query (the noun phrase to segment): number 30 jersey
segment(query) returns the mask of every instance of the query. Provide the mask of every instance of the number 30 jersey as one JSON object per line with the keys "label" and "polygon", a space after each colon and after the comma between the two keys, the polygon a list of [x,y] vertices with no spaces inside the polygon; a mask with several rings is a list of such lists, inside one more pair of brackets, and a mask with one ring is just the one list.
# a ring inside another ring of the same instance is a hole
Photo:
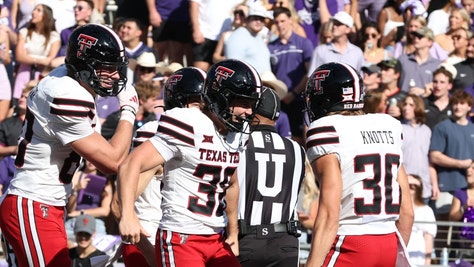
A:
{"label": "number 30 jersey", "polygon": [[241,139],[242,135],[233,133],[224,137],[217,132],[212,121],[197,108],[174,108],[163,113],[160,118],[157,133],[150,141],[165,160],[162,184],[162,218],[160,224],[160,229],[187,234],[213,234],[220,233],[226,225],[227,219],[224,212],[225,206],[224,196],[230,180],[239,162],[239,147],[247,141]]}
{"label": "number 30 jersey", "polygon": [[307,132],[307,142],[308,156],[311,162],[324,155],[335,154],[339,159],[343,185],[338,235],[384,234],[397,231],[393,221],[398,220],[401,200],[401,194],[399,185],[397,181],[398,171],[403,161],[402,152],[402,127],[399,121],[386,114],[368,114],[352,116],[334,115],[324,117],[311,123],[310,127]]}
{"label": "number 30 jersey", "polygon": [[72,177],[81,158],[68,144],[92,134],[97,121],[94,99],[91,94],[73,79],[67,76],[65,67],[58,67],[52,73],[40,81],[38,85],[30,92],[27,102],[27,111],[21,135],[19,139],[18,153],[15,162],[17,170],[7,193],[21,196],[53,206],[65,206],[67,194],[70,190]]}

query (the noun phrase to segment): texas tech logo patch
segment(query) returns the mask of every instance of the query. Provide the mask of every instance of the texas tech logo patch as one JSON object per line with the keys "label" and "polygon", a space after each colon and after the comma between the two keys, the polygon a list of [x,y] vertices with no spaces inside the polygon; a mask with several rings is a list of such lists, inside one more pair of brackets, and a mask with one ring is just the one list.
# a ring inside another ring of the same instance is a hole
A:
{"label": "texas tech logo patch", "polygon": [[81,58],[85,53],[87,49],[89,49],[96,44],[98,39],[94,37],[84,34],[80,34],[77,39],[78,41],[79,46],[80,46],[78,51],[77,52],[77,57]]}
{"label": "texas tech logo patch", "polygon": [[179,81],[182,79],[183,75],[179,74],[176,74],[172,75],[172,76],[168,78],[167,83],[167,89],[172,89],[177,83]]}
{"label": "texas tech logo patch", "polygon": [[215,71],[216,82],[217,81],[220,85],[222,80],[226,80],[227,78],[232,77],[235,72],[234,70],[222,66],[218,66]]}
{"label": "texas tech logo patch", "polygon": [[321,85],[321,81],[324,81],[326,77],[330,74],[330,70],[320,70],[316,72],[315,72],[313,76],[314,83],[315,87],[315,94],[323,94],[323,89],[324,89]]}

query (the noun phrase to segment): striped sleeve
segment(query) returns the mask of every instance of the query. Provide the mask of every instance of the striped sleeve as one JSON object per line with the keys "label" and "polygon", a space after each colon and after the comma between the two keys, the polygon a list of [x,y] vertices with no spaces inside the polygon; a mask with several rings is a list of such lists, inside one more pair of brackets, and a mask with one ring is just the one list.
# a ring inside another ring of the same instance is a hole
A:
{"label": "striped sleeve", "polygon": [[307,132],[307,139],[306,144],[308,157],[310,161],[312,161],[326,154],[329,154],[335,152],[337,147],[340,145],[339,135],[337,132],[335,127],[331,125],[324,125],[312,124]]}

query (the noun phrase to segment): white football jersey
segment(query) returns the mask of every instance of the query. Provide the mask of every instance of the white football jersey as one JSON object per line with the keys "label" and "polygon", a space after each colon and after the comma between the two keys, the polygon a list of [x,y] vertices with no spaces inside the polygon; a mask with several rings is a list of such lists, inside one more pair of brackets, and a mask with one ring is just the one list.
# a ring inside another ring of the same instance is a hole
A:
{"label": "white football jersey", "polygon": [[212,121],[197,108],[174,108],[162,114],[159,123],[157,135],[149,139],[165,160],[162,184],[162,218],[160,224],[161,229],[188,234],[211,234],[220,233],[226,225],[227,219],[224,212],[225,206],[224,195],[230,179],[239,162],[239,148],[246,143],[248,136],[234,133],[224,137],[217,132]]}
{"label": "white football jersey", "polygon": [[81,157],[67,144],[92,134],[97,121],[95,105],[93,96],[76,81],[68,76],[66,68],[63,66],[56,69],[46,77],[42,79],[30,93],[27,100],[27,111],[19,143],[18,152],[15,163],[17,167],[17,171],[11,182],[8,193],[20,196],[54,206],[66,206],[66,197],[71,188],[71,179],[81,159]]}
{"label": "white football jersey", "polygon": [[368,114],[366,115],[352,116],[334,115],[324,117],[311,123],[310,127],[307,132],[307,153],[311,162],[319,157],[328,154],[335,154],[339,159],[343,183],[338,235],[382,234],[396,232],[395,221],[399,218],[400,200],[401,195],[399,185],[397,181],[398,171],[403,162],[402,151],[402,127],[399,121],[386,114]]}
{"label": "white football jersey", "polygon": [[[156,233],[162,214],[160,204],[161,206],[161,183],[162,175],[155,175],[139,197],[135,202],[135,210],[142,226],[150,235],[148,238],[151,244],[155,245]],[[133,143],[134,147],[136,147],[156,134],[158,125],[158,121],[150,121],[145,124],[136,131]]]}

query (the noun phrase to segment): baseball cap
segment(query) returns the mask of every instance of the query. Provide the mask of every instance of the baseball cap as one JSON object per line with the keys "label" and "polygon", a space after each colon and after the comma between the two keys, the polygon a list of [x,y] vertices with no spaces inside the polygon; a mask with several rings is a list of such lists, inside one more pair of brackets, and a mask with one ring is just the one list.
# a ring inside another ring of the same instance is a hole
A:
{"label": "baseball cap", "polygon": [[261,98],[259,102],[255,112],[260,115],[269,119],[274,120],[278,119],[278,118],[280,114],[280,99],[274,90],[270,88],[266,87],[264,87],[264,89],[261,95]]}
{"label": "baseball cap", "polygon": [[392,68],[396,70],[399,74],[402,70],[402,67],[400,63],[397,59],[393,58],[390,59],[381,61],[377,65],[378,67],[383,68]]}
{"label": "baseball cap", "polygon": [[77,217],[75,222],[74,229],[74,233],[76,234],[80,232],[85,232],[91,234],[91,235],[95,233],[96,229],[96,224],[95,219],[93,216],[84,214]]}
{"label": "baseball cap", "polygon": [[417,30],[411,33],[414,35],[420,37],[425,37],[433,41],[434,41],[434,35],[432,30],[425,26],[426,27],[422,27]]}
{"label": "baseball cap", "polygon": [[250,5],[250,8],[248,16],[256,16],[260,17],[273,19],[273,17],[269,11],[261,4],[257,3],[254,3]]}
{"label": "baseball cap", "polygon": [[370,74],[368,75],[375,73],[380,73],[381,70],[380,67],[375,64],[373,64],[369,66],[364,66],[360,69],[364,72]]}
{"label": "baseball cap", "polygon": [[273,89],[276,93],[280,99],[281,99],[287,95],[288,89],[286,85],[283,81],[277,79],[273,72],[269,71],[265,71],[260,75],[263,85],[267,86]]}
{"label": "baseball cap", "polygon": [[332,18],[332,20],[336,20],[345,25],[349,27],[350,28],[352,28],[354,24],[354,20],[353,19],[349,14],[349,13],[342,11],[338,11]]}
{"label": "baseball cap", "polygon": [[451,73],[452,77],[452,79],[455,79],[457,75],[457,69],[451,64],[447,63],[443,63],[441,64],[440,64],[438,68],[443,68],[449,72]]}

